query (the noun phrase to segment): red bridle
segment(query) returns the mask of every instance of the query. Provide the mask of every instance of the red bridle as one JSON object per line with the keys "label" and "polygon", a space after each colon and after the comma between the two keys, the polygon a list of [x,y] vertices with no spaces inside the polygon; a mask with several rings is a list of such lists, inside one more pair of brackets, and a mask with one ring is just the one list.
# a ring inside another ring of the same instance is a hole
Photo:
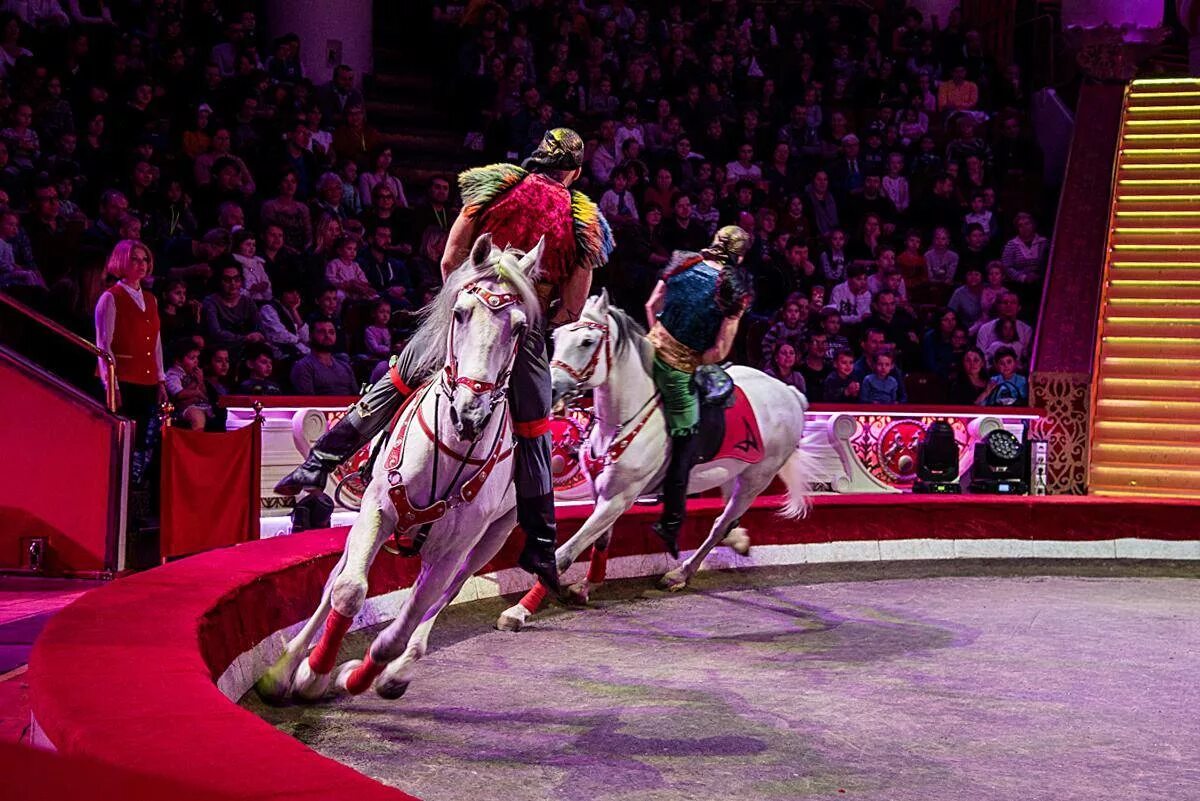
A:
{"label": "red bridle", "polygon": [[[495,383],[467,376],[458,376],[457,361],[454,344],[454,325],[449,330],[449,360],[443,372],[443,387],[447,396],[451,395],[456,387],[461,385],[478,395],[489,393],[494,395],[501,394],[506,390],[512,364],[519,346],[519,338],[514,339],[513,351],[507,363],[507,367]],[[473,295],[481,300],[484,306],[494,313],[522,301],[520,295],[513,293],[496,293],[476,283],[472,282],[465,285],[461,291]]]}
{"label": "red bridle", "polygon": [[605,357],[607,370],[611,370],[612,363],[610,329],[607,323],[602,323],[586,320],[581,320],[566,328],[568,332],[583,330],[596,330],[601,332],[601,336],[588,362],[581,370],[577,370],[572,366],[558,359],[550,360],[550,368],[560,368],[574,379],[577,384],[583,384],[592,378],[598,366],[602,352]]}

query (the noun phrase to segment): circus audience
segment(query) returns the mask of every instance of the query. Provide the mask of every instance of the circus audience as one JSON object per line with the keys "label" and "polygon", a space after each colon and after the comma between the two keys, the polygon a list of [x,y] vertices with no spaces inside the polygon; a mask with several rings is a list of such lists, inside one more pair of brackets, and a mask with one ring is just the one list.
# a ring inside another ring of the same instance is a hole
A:
{"label": "circus audience", "polygon": [[[570,124],[588,140],[581,188],[598,201],[615,229],[617,251],[596,280],[625,308],[640,308],[674,249],[698,250],[721,224],[742,224],[755,238],[745,262],[756,295],[734,352],[734,360],[766,368],[826,403],[905,402],[907,380],[935,376],[944,402],[1028,402],[1024,379],[1050,247],[1044,230],[1055,200],[1043,187],[1041,155],[1030,134],[1030,87],[1007,53],[985,53],[955,9],[944,19],[927,18],[901,1],[878,10],[820,0],[798,4],[489,2],[464,6],[438,1],[436,34],[425,51],[447,53],[438,80],[472,102],[454,112],[457,167],[503,159],[521,162],[549,125]],[[124,346],[119,321],[155,313],[165,341],[193,343],[170,386],[197,396],[175,412],[188,425],[217,426],[220,393],[248,391],[351,395],[406,338],[418,311],[441,284],[440,260],[456,208],[453,173],[416,165],[401,136],[382,125],[354,70],[344,64],[306,78],[297,54],[317,45],[290,34],[268,41],[238,3],[100,4],[112,21],[54,14],[54,4],[15,4],[4,25],[0,150],[0,288],[81,330],[94,318],[106,347]],[[122,402],[144,416],[158,399],[158,380],[140,384],[119,378]],[[152,266],[139,283],[128,278],[126,238],[138,239]]]}

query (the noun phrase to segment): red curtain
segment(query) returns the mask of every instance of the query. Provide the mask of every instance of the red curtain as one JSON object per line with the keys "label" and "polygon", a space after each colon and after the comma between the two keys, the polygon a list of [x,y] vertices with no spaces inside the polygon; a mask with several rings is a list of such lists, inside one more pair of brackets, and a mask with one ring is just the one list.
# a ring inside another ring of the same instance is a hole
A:
{"label": "red curtain", "polygon": [[170,427],[164,431],[161,515],[161,553],[163,558],[185,555],[259,538],[261,421],[256,422],[236,431],[217,433],[198,432]]}

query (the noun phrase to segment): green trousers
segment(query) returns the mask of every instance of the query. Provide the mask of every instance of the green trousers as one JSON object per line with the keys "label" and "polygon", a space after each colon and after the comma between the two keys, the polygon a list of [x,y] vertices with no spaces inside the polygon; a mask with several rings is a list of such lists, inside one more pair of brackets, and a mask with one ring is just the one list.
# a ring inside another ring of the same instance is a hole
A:
{"label": "green trousers", "polygon": [[653,377],[655,384],[662,396],[669,435],[673,437],[685,436],[695,433],[699,424],[699,400],[692,383],[693,375],[668,365],[656,355],[653,362]]}

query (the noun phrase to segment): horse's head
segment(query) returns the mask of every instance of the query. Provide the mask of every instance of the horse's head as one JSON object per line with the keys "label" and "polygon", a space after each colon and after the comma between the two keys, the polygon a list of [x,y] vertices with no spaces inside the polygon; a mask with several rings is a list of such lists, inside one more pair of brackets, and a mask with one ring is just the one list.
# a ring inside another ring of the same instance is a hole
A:
{"label": "horse's head", "polygon": [[533,287],[537,279],[543,247],[542,241],[527,253],[511,249],[501,250],[493,245],[491,235],[486,233],[478,238],[463,269],[466,277],[454,300],[448,335],[448,358],[444,374],[444,385],[450,404],[449,415],[457,435],[463,440],[474,440],[483,431],[496,405],[504,396],[516,353],[526,327],[539,312]]}
{"label": "horse's head", "polygon": [[552,397],[554,404],[585,389],[600,386],[608,380],[612,365],[615,335],[610,314],[607,290],[603,290],[600,295],[589,297],[577,322],[559,328],[554,332],[555,358],[551,361]]}

